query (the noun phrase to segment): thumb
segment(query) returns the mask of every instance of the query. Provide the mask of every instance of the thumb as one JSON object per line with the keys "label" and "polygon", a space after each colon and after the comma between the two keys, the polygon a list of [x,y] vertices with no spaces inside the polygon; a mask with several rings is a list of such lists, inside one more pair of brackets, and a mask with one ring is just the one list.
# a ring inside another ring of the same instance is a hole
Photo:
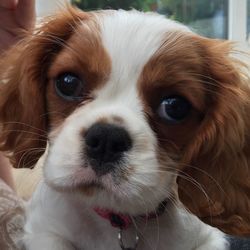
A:
{"label": "thumb", "polygon": [[0,8],[12,9],[16,9],[15,8],[17,4],[18,0],[0,0]]}

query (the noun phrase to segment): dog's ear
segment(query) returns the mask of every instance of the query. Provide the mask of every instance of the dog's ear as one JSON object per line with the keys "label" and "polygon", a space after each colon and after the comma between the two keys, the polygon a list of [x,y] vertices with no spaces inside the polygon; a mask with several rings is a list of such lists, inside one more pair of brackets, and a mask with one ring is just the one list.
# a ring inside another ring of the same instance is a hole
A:
{"label": "dog's ear", "polygon": [[31,34],[26,34],[25,38],[16,46],[5,53],[5,54],[0,60],[0,121],[1,125],[0,132],[0,150],[7,152],[12,162],[15,167],[32,167],[43,153],[46,147],[47,135],[47,124],[46,101],[45,93],[46,89],[46,77],[47,71],[56,53],[58,53],[72,33],[77,23],[85,18],[84,13],[78,11],[69,7],[66,11],[48,19],[36,30]]}
{"label": "dog's ear", "polygon": [[201,217],[204,217],[207,222],[219,227],[228,233],[245,234],[246,232],[250,233],[250,221],[249,217],[250,203],[250,158],[249,154],[250,142],[250,115],[250,101],[249,78],[245,73],[246,69],[243,64],[232,57],[233,50],[233,46],[230,42],[207,39],[198,37],[192,38],[198,47],[205,66],[202,75],[202,80],[206,95],[206,104],[207,110],[203,121],[194,139],[187,148],[184,156],[183,163],[188,166],[184,171],[190,182],[179,178],[179,186],[180,198],[190,210]]}

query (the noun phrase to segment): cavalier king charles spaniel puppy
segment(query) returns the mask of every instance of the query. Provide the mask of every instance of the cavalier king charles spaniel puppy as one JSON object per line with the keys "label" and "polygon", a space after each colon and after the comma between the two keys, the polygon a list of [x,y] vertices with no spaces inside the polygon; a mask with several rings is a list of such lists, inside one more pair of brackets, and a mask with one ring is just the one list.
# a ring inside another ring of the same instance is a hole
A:
{"label": "cavalier king charles spaniel puppy", "polygon": [[[249,231],[250,189],[248,143],[250,134],[247,130],[250,122],[248,79],[241,64],[231,57],[233,48],[230,42],[209,39],[198,36],[185,26],[154,13],[147,14],[136,11],[110,10],[85,13],[71,8],[46,20],[40,27],[7,53],[1,60],[1,95],[0,100],[1,150],[6,151],[16,167],[32,167],[44,152],[44,177],[34,193],[27,211],[24,242],[28,250],[96,249],[101,250],[134,249],[147,250],[152,249],[167,250],[228,250],[229,241],[223,232],[211,226],[215,226],[226,232],[248,235]],[[200,218],[210,225],[203,223]]]}

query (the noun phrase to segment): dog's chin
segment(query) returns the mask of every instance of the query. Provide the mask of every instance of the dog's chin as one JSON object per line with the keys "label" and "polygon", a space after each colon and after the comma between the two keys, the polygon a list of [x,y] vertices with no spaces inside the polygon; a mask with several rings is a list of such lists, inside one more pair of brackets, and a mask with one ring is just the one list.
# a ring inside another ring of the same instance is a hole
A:
{"label": "dog's chin", "polygon": [[155,210],[160,203],[167,198],[166,196],[168,192],[164,194],[157,192],[157,188],[155,188],[155,192],[152,191],[151,194],[147,187],[140,193],[136,193],[137,187],[133,190],[129,189],[125,179],[121,185],[117,184],[115,180],[111,180],[111,175],[107,175],[88,182],[84,181],[76,183],[69,180],[62,183],[56,183],[46,182],[50,187],[59,192],[72,194],[74,196],[76,195],[78,201],[82,200],[85,203],[92,207],[98,207],[112,210],[121,213],[129,214],[134,216],[147,213]]}

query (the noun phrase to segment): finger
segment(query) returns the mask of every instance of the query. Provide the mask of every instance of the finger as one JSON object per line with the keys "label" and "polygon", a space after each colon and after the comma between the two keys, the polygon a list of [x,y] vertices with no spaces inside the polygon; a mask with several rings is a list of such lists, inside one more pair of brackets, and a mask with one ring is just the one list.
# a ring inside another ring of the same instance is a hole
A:
{"label": "finger", "polygon": [[10,45],[12,45],[17,41],[17,37],[14,35],[10,33],[6,30],[0,28],[0,55],[6,50],[12,46]]}
{"label": "finger", "polygon": [[16,10],[16,20],[19,25],[23,28],[25,29],[29,29],[32,28],[35,22],[35,0],[19,0],[18,3]]}
{"label": "finger", "polygon": [[18,1],[19,0],[0,0],[0,6],[1,8],[14,9],[16,8]]}

